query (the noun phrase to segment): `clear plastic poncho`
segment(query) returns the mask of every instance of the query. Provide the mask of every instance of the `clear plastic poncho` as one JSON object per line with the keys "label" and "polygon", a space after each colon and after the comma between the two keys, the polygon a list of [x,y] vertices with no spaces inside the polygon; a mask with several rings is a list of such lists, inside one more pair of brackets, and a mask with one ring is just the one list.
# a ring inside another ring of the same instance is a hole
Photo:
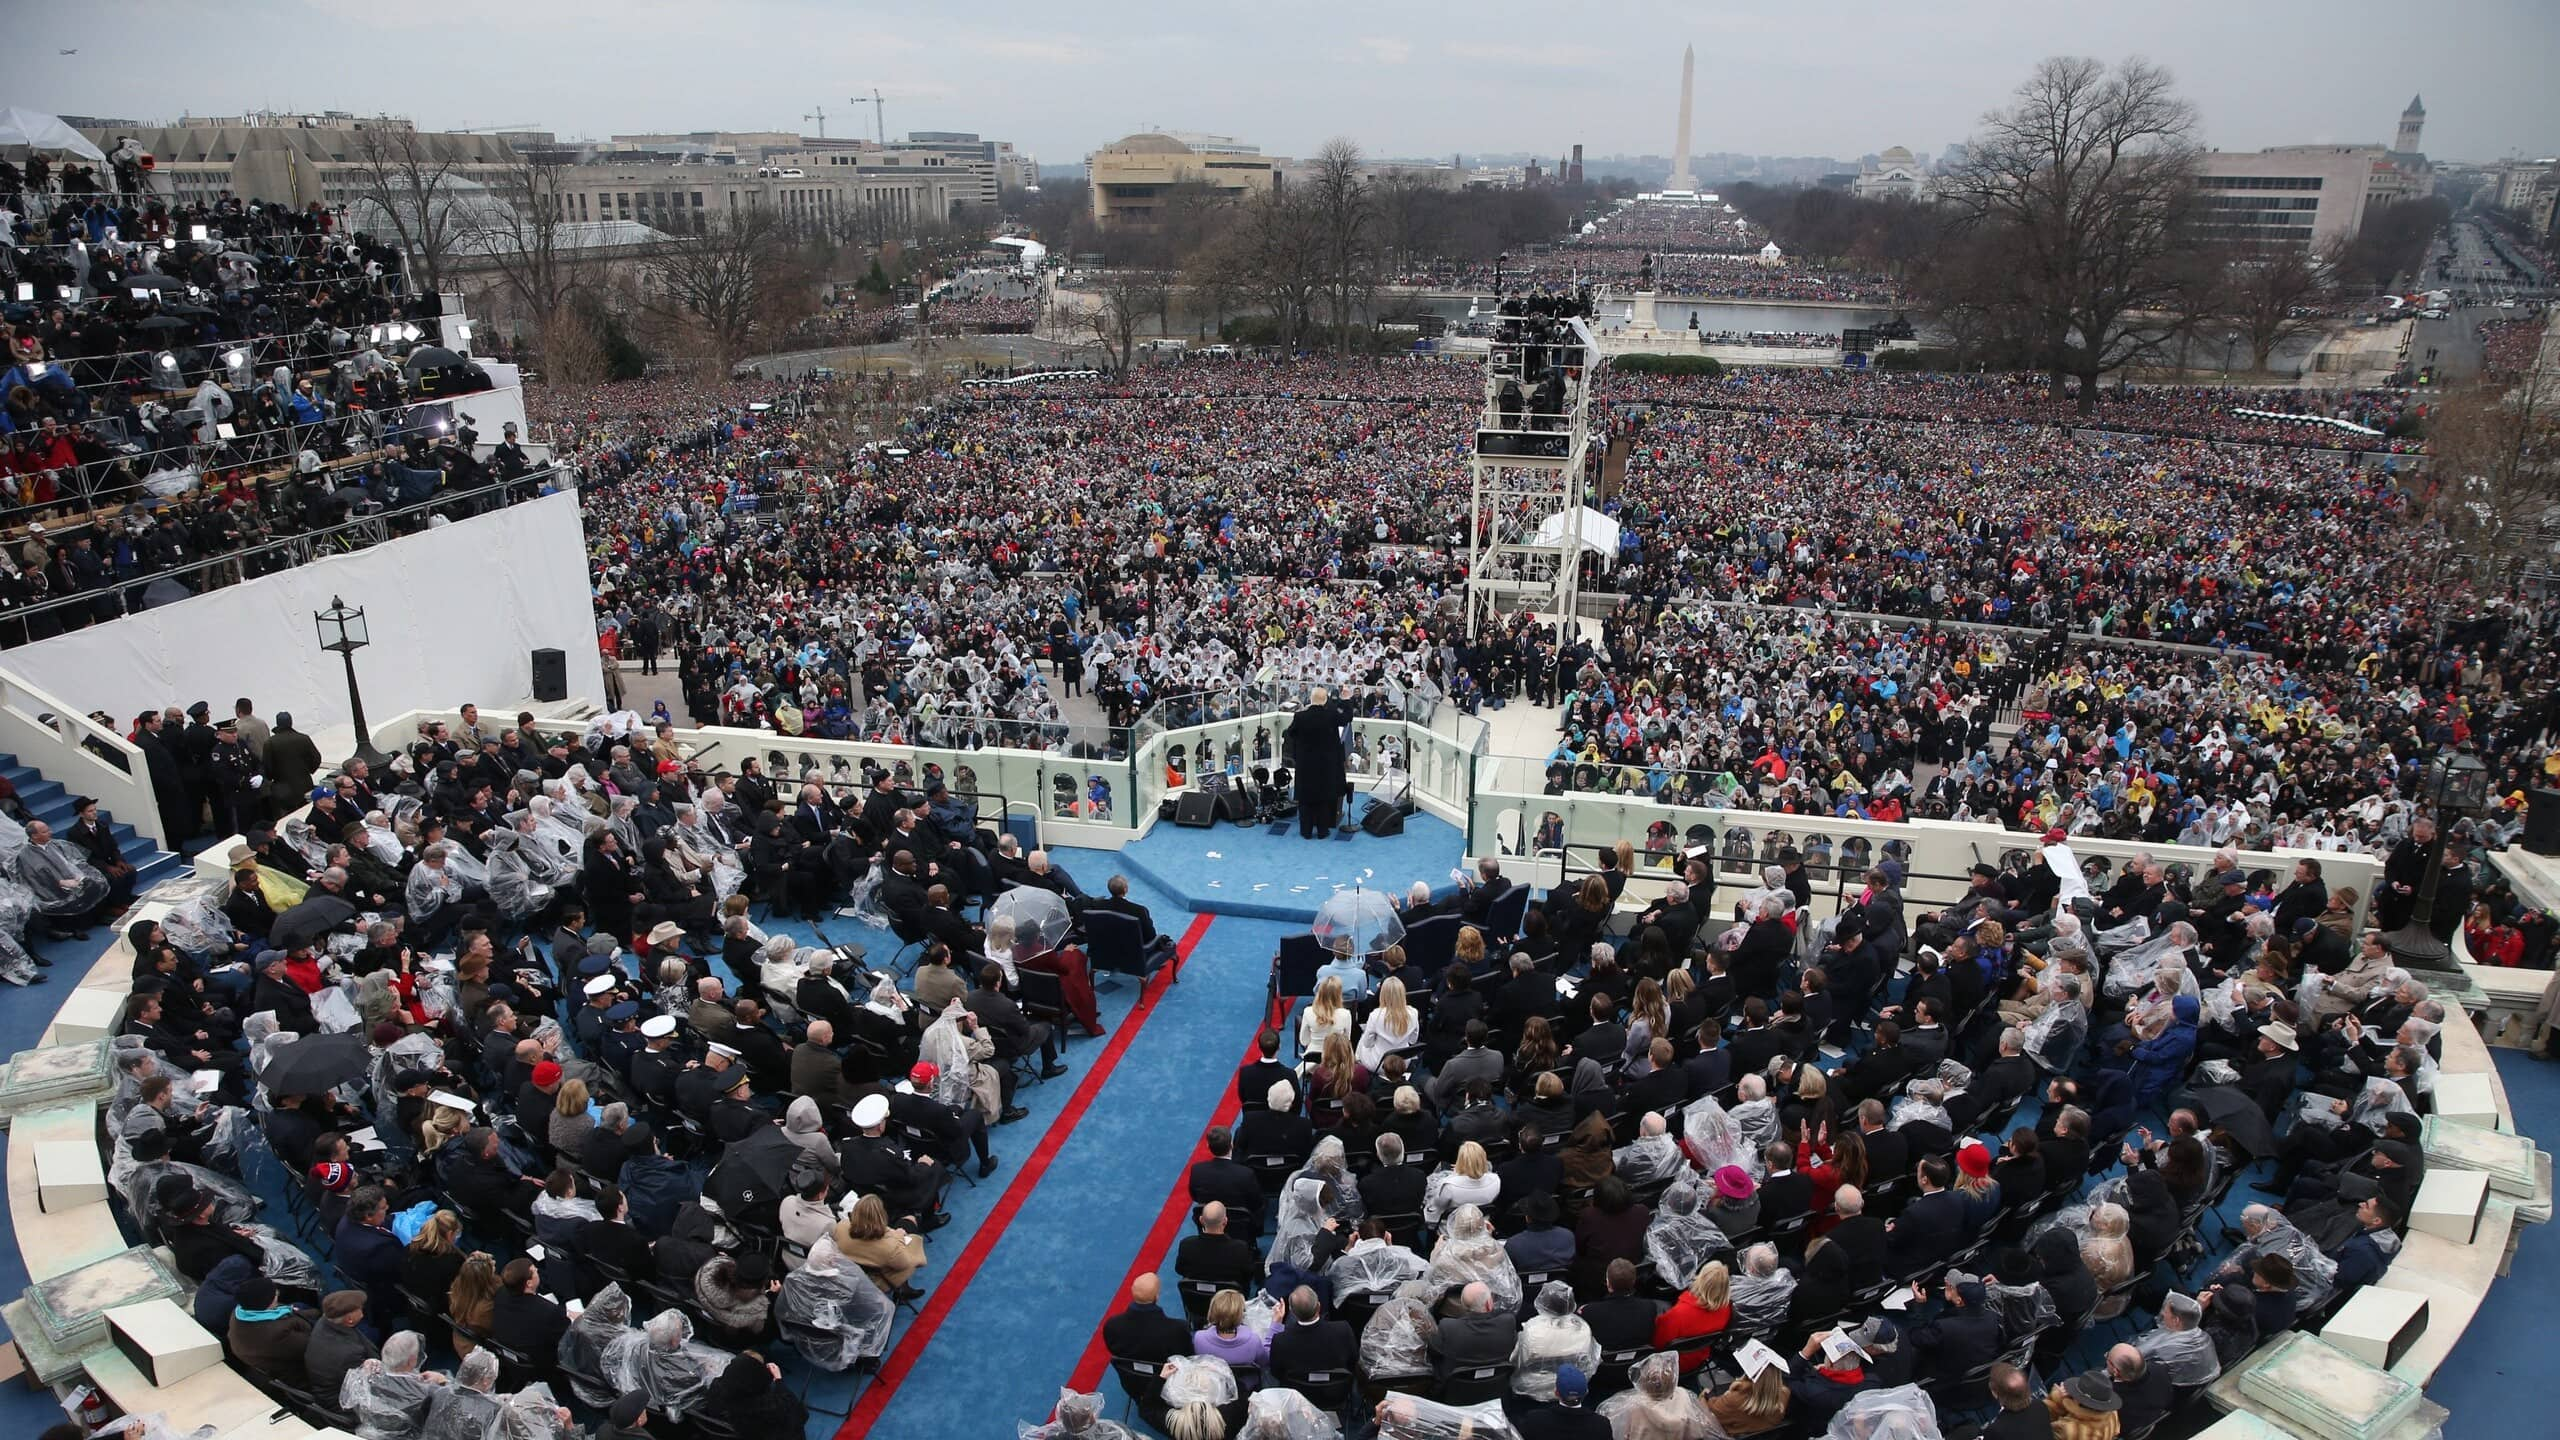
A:
{"label": "clear plastic poncho", "polygon": [[1460,1408],[1400,1392],[1390,1395],[1379,1409],[1377,1440],[1519,1440],[1498,1400]]}
{"label": "clear plastic poncho", "polygon": [[1737,1267],[1730,1277],[1729,1298],[1733,1313],[1734,1329],[1770,1333],[1782,1328],[1787,1320],[1797,1280],[1793,1273],[1781,1267],[1768,1276],[1757,1276]]}
{"label": "clear plastic poncho", "polygon": [[94,911],[105,900],[110,887],[106,879],[66,842],[58,838],[41,847],[33,845],[16,821],[0,817],[0,858],[5,860],[8,873],[25,888],[35,909],[54,916],[82,916]]}
{"label": "clear plastic poncho", "polygon": [[1640,1187],[1676,1174],[1687,1167],[1687,1162],[1679,1147],[1678,1141],[1667,1133],[1659,1136],[1640,1136],[1630,1144],[1616,1150],[1613,1159],[1613,1173],[1632,1187]]}
{"label": "clear plastic poncho", "polygon": [[380,1357],[347,1370],[336,1403],[358,1419],[357,1432],[364,1440],[419,1440],[431,1402],[444,1387],[423,1377],[423,1339],[416,1331],[399,1331],[384,1341]]}
{"label": "clear plastic poncho", "polygon": [[1282,1193],[1277,1224],[1269,1254],[1272,1265],[1287,1264],[1303,1269],[1312,1268],[1312,1245],[1328,1218],[1325,1181],[1303,1175],[1288,1182]]}
{"label": "clear plastic poncho", "polygon": [[316,878],[318,872],[327,867],[329,846],[320,836],[305,816],[299,815],[283,819],[277,831],[282,841],[311,868]]}
{"label": "clear plastic poncho", "polygon": [[1854,1395],[1836,1414],[1827,1433],[1827,1440],[1944,1440],[1933,1401],[1918,1385],[1906,1385],[1889,1389],[1864,1391]]}
{"label": "clear plastic poncho", "polygon": [[237,938],[236,928],[221,907],[221,896],[200,895],[181,902],[160,918],[167,941],[189,956],[218,961],[228,955]]}
{"label": "clear plastic poncho", "polygon": [[423,921],[446,904],[460,902],[464,893],[463,880],[456,863],[460,853],[459,847],[449,847],[442,867],[432,865],[423,860],[413,868],[406,880],[404,892],[408,914],[414,920]]}
{"label": "clear plastic poncho", "polygon": [[1915,1083],[1906,1093],[1894,1101],[1888,1127],[1894,1130],[1914,1121],[1924,1121],[1949,1130],[1953,1129],[1951,1119],[1942,1102],[1944,1089],[1940,1082],[1930,1080]]}
{"label": "clear plastic poncho", "polygon": [[717,898],[723,901],[737,891],[747,877],[736,849],[719,841],[695,805],[676,806],[676,820],[669,833],[672,848],[695,872],[707,875]]}
{"label": "clear plastic poncho", "polygon": [[2223,1269],[2245,1275],[2261,1254],[2281,1254],[2293,1264],[2297,1279],[2293,1293],[2299,1310],[2306,1314],[2324,1305],[2334,1291],[2337,1263],[2321,1251],[2313,1240],[2279,1212],[2273,1212],[2265,1228],[2238,1246],[2224,1262]]}
{"label": "clear plastic poncho", "polygon": [[1704,1440],[1724,1434],[1698,1394],[1679,1386],[1678,1354],[1660,1350],[1639,1361],[1630,1373],[1630,1386],[1600,1401],[1599,1413],[1608,1420],[1614,1433],[1625,1440]]}
{"label": "clear plastic poncho", "polygon": [[257,1201],[240,1183],[203,1167],[169,1159],[135,1162],[122,1187],[130,1208],[147,1236],[165,1217],[156,1200],[159,1183],[171,1175],[183,1175],[215,1202],[214,1223],[249,1226],[256,1220]]}
{"label": "clear plastic poncho", "polygon": [[1390,1295],[1407,1283],[1424,1277],[1429,1263],[1412,1250],[1388,1240],[1360,1241],[1330,1264],[1327,1273],[1336,1303],[1356,1294]]}
{"label": "clear plastic poncho", "polygon": [[0,866],[0,981],[23,986],[33,984],[40,969],[23,943],[27,923],[37,909],[31,891],[15,879],[13,870]]}
{"label": "clear plastic poncho", "polygon": [[1064,1390],[1055,1406],[1053,1418],[1041,1423],[1021,1422],[1017,1424],[1017,1440],[1132,1440],[1131,1431],[1116,1422],[1102,1418],[1103,1398],[1098,1392],[1079,1392]]}
{"label": "clear plastic poncho", "polygon": [[1337,1418],[1324,1412],[1296,1390],[1281,1386],[1267,1385],[1247,1398],[1247,1416],[1235,1440],[1337,1440],[1342,1431]]}
{"label": "clear plastic poncho", "polygon": [[859,1359],[875,1357],[884,1352],[895,1312],[891,1302],[860,1269],[844,1261],[830,1236],[812,1246],[804,1263],[786,1276],[773,1309],[783,1335],[814,1365],[829,1371],[845,1371]]}
{"label": "clear plastic poncho", "polygon": [[2057,1033],[2068,1031],[2079,1036],[2072,1048],[2076,1052],[2078,1045],[2086,1042],[2089,1026],[2089,1016],[2084,1004],[2067,996],[2058,996],[2048,1007],[2029,1022],[2024,1033],[2024,1051],[2041,1063]]}
{"label": "clear plastic poncho", "polygon": [[1709,1174],[1726,1165],[1736,1166],[1756,1175],[1757,1157],[1743,1142],[1731,1116],[1711,1097],[1702,1097],[1683,1111],[1682,1130],[1686,1147],[1700,1169]]}
{"label": "clear plastic poncho", "polygon": [[1162,1400],[1169,1408],[1198,1402],[1220,1407],[1232,1403],[1239,1395],[1239,1388],[1229,1363],[1214,1356],[1183,1355],[1168,1358],[1163,1368]]}
{"label": "clear plastic poncho", "polygon": [[556,1440],[579,1433],[573,1425],[560,1422],[556,1398],[545,1382],[536,1382],[515,1393],[500,1395],[450,1384],[440,1387],[420,1440]]}
{"label": "clear plastic poncho", "polygon": [[2173,1386],[2189,1388],[2212,1383],[2221,1373],[2220,1361],[2211,1336],[2201,1328],[2173,1330],[2164,1325],[2157,1325],[2138,1336],[2133,1343],[2149,1365],[2163,1366]]}
{"label": "clear plastic poncho", "polygon": [[1663,1192],[1645,1235],[1645,1253],[1663,1283],[1676,1290],[1687,1286],[1701,1265],[1733,1248],[1729,1239],[1703,1211],[1698,1180],[1677,1181]]}
{"label": "clear plastic poncho", "polygon": [[1775,1098],[1764,1097],[1756,1100],[1739,1103],[1731,1110],[1729,1118],[1742,1149],[1742,1158],[1737,1162],[1757,1182],[1763,1175],[1764,1165],[1762,1155],[1766,1147],[1779,1136],[1781,1122]]}
{"label": "clear plastic poncho", "polygon": [[1522,1282],[1502,1242],[1494,1236],[1490,1225],[1480,1208],[1469,1203],[1452,1212],[1431,1256],[1425,1280],[1440,1294],[1476,1281],[1487,1284],[1497,1309],[1517,1310],[1523,1297]]}
{"label": "clear plastic poncho", "polygon": [[617,1283],[608,1283],[569,1324],[559,1343],[558,1359],[563,1375],[580,1402],[600,1408],[610,1405],[619,1392],[601,1388],[591,1381],[606,1379],[604,1356],[613,1343],[635,1332],[630,1325],[631,1300]]}
{"label": "clear plastic poncho", "polygon": [[1338,1136],[1328,1134],[1316,1140],[1307,1163],[1290,1179],[1292,1184],[1301,1179],[1317,1179],[1330,1186],[1327,1214],[1346,1225],[1354,1225],[1366,1214],[1355,1181],[1349,1173],[1345,1146]]}
{"label": "clear plastic poncho", "polygon": [[975,1103],[974,1078],[976,1062],[970,1053],[969,1040],[957,1024],[957,1015],[966,1011],[961,999],[956,996],[942,1016],[927,1027],[920,1041],[919,1058],[936,1066],[938,1071],[933,1090],[933,1099],[962,1112]]}
{"label": "clear plastic poncho", "polygon": [[1535,1312],[1522,1324],[1514,1349],[1512,1387],[1515,1392],[1543,1401],[1554,1399],[1557,1368],[1570,1362],[1588,1377],[1597,1367],[1602,1352],[1587,1322],[1577,1313],[1573,1291],[1565,1281],[1551,1281],[1543,1286],[1535,1302]]}
{"label": "clear plastic poncho", "polygon": [[555,887],[537,877],[523,851],[522,838],[515,830],[493,830],[488,837],[491,853],[488,865],[488,891],[491,899],[508,918],[521,921],[545,908],[556,894]]}
{"label": "clear plastic poncho", "polygon": [[1408,1283],[1373,1312],[1360,1338],[1359,1363],[1362,1374],[1372,1379],[1407,1377],[1432,1373],[1435,1365],[1430,1339],[1437,1333],[1431,1305],[1440,1292],[1428,1279]]}
{"label": "clear plastic poncho", "polygon": [[1984,1289],[1987,1301],[2000,1317],[2003,1351],[2013,1351],[2062,1321],[2052,1296],[2040,1282],[2013,1286],[1986,1279]]}
{"label": "clear plastic poncho", "polygon": [[609,1340],[601,1356],[604,1378],[621,1393],[640,1392],[648,1396],[648,1410],[680,1421],[734,1357],[730,1353],[694,1340],[692,1321],[679,1310],[661,1311],[640,1330],[626,1330]]}

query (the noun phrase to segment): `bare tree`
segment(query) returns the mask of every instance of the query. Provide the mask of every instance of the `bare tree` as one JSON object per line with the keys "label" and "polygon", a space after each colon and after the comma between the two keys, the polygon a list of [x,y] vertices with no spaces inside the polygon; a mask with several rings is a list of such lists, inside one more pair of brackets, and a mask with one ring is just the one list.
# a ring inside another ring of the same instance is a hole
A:
{"label": "bare tree", "polygon": [[479,214],[494,207],[469,203],[477,187],[455,171],[462,157],[452,137],[422,135],[414,129],[369,124],[356,130],[353,158],[357,167],[357,199],[368,207],[365,223],[387,225],[409,261],[413,288],[431,293],[444,289],[446,263]]}
{"label": "bare tree", "polygon": [[750,206],[712,212],[701,233],[671,240],[649,264],[651,286],[644,303],[652,315],[673,329],[695,333],[724,366],[746,356],[762,336],[777,334],[810,308],[810,287],[787,223],[768,207]]}
{"label": "bare tree", "polygon": [[1349,354],[1353,327],[1375,288],[1374,248],[1376,212],[1364,171],[1365,160],[1357,144],[1345,138],[1327,142],[1312,160],[1305,187],[1320,230],[1320,277],[1340,351]]}
{"label": "bare tree", "polygon": [[1166,304],[1167,283],[1161,272],[1131,268],[1107,271],[1094,278],[1091,286],[1099,302],[1082,313],[1083,326],[1106,351],[1121,370],[1126,372],[1133,363],[1134,347],[1142,323],[1148,316],[1161,314]]}
{"label": "bare tree", "polygon": [[567,242],[569,168],[563,155],[526,150],[498,187],[504,204],[475,209],[457,241],[456,250],[496,273],[516,312],[547,357],[556,347],[551,331],[562,323],[581,284],[576,246]]}
{"label": "bare tree", "polygon": [[2439,405],[2428,427],[2434,512],[2443,525],[2455,553],[2483,589],[2501,589],[2526,563],[2560,561],[2545,530],[2560,519],[2560,393],[2560,379],[2546,346],[2522,384],[2510,389],[2483,382],[2451,395]]}
{"label": "bare tree", "polygon": [[2093,407],[2098,378],[2155,351],[2173,334],[2186,301],[2179,258],[2192,208],[2194,109],[2172,92],[2168,71],[2136,58],[2111,70],[2093,58],[2055,57],[2041,63],[2007,108],[1987,115],[1963,165],[1939,188],[1965,241],[2009,246],[2017,262],[2013,279],[2035,314],[2037,363],[2048,372],[2057,398],[2076,377],[2083,410]]}
{"label": "bare tree", "polygon": [[1284,342],[1295,345],[1313,332],[1316,305],[1324,290],[1325,240],[1322,217],[1300,187],[1288,187],[1263,194],[1248,206],[1233,237],[1233,272],[1244,295],[1270,313]]}
{"label": "bare tree", "polygon": [[2273,243],[2221,245],[2213,255],[2209,292],[2214,308],[2247,344],[2256,372],[2266,371],[2276,350],[2291,340],[2323,330],[2328,320],[2318,311],[2332,293],[2333,260],[2316,258],[2299,245]]}

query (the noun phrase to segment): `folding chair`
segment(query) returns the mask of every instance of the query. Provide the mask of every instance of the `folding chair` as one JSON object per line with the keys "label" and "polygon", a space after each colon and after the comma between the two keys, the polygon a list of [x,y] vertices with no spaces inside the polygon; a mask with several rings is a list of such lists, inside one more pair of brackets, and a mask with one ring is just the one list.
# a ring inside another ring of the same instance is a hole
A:
{"label": "folding chair", "polygon": [[1088,909],[1081,918],[1087,957],[1096,976],[1125,974],[1137,976],[1143,985],[1159,970],[1175,964],[1178,957],[1171,945],[1148,946],[1143,940],[1138,919],[1108,911]]}

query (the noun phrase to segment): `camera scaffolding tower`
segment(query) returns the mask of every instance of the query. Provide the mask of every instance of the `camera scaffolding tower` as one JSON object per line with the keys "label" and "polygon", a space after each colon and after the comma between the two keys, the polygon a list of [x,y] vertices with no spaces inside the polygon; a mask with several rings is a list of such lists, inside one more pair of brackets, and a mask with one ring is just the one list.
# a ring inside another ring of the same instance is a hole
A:
{"label": "camera scaffolding tower", "polygon": [[1591,435],[1588,388],[1602,354],[1587,324],[1588,293],[1579,301],[1507,301],[1487,361],[1484,399],[1471,460],[1472,492],[1468,555],[1467,620],[1469,638],[1481,638],[1488,622],[1506,612],[1524,609],[1555,615],[1561,634],[1569,634],[1578,621],[1584,502]]}

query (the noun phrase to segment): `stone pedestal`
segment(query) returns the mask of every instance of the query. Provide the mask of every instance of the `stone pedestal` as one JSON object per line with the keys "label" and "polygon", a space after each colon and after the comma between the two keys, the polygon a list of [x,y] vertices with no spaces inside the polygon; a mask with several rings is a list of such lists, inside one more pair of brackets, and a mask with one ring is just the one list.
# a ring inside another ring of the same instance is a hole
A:
{"label": "stone pedestal", "polygon": [[2242,1404],[2305,1440],[2373,1440],[2403,1434],[2424,1399],[2419,1388],[2315,1336],[2295,1330],[2277,1338],[2248,1360],[2231,1382]]}
{"label": "stone pedestal", "polygon": [[2438,1074],[2434,1095],[2433,1114],[2447,1121],[2493,1130],[2500,1128],[2494,1089],[2489,1075],[2479,1072]]}
{"label": "stone pedestal", "polygon": [[[89,1038],[17,1052],[0,1071],[0,1125],[12,1117],[33,1111],[83,1103],[94,1104],[113,1092],[111,1043],[103,1034]],[[64,1027],[57,1021],[56,1033],[60,1035]],[[100,994],[105,992],[85,991],[81,994]]]}
{"label": "stone pedestal", "polygon": [[1657,291],[1640,291],[1631,297],[1629,326],[1630,330],[1639,333],[1649,333],[1659,330],[1656,311]]}
{"label": "stone pedestal", "polygon": [[2466,1246],[2474,1241],[2489,1191],[2488,1177],[2480,1172],[2456,1170],[2429,1170],[2417,1193],[2408,1220],[2410,1230],[2438,1236]]}
{"label": "stone pedestal", "polygon": [[2321,1338],[2374,1367],[2387,1369],[2395,1364],[2410,1342],[2426,1329],[2429,1302],[2425,1296],[2368,1284],[2357,1291],[2322,1328]]}
{"label": "stone pedestal", "polygon": [[40,1208],[47,1213],[60,1213],[82,1205],[102,1203],[108,1198],[106,1177],[96,1145],[85,1141],[45,1141],[32,1146]]}

